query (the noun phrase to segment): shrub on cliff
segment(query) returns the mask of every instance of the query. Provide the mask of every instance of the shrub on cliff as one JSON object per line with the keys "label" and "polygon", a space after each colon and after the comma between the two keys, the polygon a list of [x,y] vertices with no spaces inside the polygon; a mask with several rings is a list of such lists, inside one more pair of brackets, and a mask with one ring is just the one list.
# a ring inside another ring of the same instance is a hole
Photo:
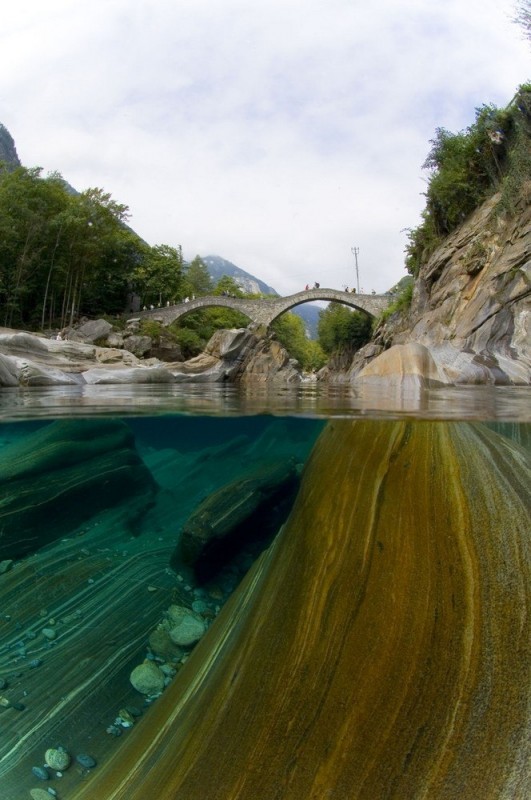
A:
{"label": "shrub on cliff", "polygon": [[531,85],[522,85],[511,102],[504,110],[490,104],[477,109],[475,123],[459,133],[452,133],[443,128],[438,128],[423,168],[430,170],[425,207],[420,225],[408,232],[409,241],[406,247],[406,267],[409,273],[416,276],[421,266],[446,236],[458,227],[484,200],[500,189],[503,195],[500,207],[509,212],[513,211],[518,197],[531,177],[530,135],[531,131]]}

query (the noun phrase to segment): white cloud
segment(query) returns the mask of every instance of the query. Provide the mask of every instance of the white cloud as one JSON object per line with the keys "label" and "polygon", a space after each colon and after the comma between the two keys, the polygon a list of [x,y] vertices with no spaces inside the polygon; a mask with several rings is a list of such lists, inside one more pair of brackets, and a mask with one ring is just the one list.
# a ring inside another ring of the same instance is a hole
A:
{"label": "white cloud", "polygon": [[132,209],[132,226],[150,242],[182,243],[186,255],[218,253],[287,294],[312,279],[334,287],[353,282],[354,264],[350,246],[359,246],[361,279],[365,289],[385,290],[403,275],[404,228],[416,225],[423,202],[421,166],[436,126],[458,130],[472,122],[475,107],[489,101],[503,106],[529,71],[529,48],[510,19],[514,9],[511,0],[447,0],[443,5],[423,0],[356,2],[352,0],[265,0],[250,4],[245,0],[91,0],[22,1],[4,10],[0,35],[0,120],[10,129],[24,164],[60,170],[75,187],[102,186]]}

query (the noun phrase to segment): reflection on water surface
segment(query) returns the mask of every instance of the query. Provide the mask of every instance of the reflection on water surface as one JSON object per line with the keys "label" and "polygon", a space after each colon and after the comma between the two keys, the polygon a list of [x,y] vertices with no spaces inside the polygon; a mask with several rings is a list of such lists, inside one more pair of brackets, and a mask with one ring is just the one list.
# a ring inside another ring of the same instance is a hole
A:
{"label": "reflection on water surface", "polygon": [[329,387],[309,383],[294,387],[257,387],[244,390],[225,384],[193,384],[138,386],[84,386],[14,389],[0,390],[0,419],[13,419],[104,414],[119,415],[180,413],[206,415],[236,415],[263,414],[333,417],[394,419],[404,417],[431,419],[531,421],[531,389],[527,387],[463,386],[406,391],[367,387],[360,390],[344,387]]}

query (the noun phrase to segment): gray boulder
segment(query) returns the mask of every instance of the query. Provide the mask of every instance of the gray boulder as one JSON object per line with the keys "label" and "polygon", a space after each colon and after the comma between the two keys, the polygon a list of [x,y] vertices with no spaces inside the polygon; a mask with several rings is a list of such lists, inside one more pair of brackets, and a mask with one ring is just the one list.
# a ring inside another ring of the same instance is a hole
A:
{"label": "gray boulder", "polygon": [[66,337],[69,340],[88,343],[92,343],[97,340],[104,339],[112,332],[112,326],[108,321],[101,319],[96,320],[91,320],[85,323],[76,329],[67,332]]}
{"label": "gray boulder", "polygon": [[142,357],[149,352],[152,346],[152,338],[149,336],[134,335],[128,336],[123,340],[123,346],[137,357]]}
{"label": "gray boulder", "polygon": [[174,377],[166,368],[154,366],[156,367],[145,367],[113,369],[96,368],[90,369],[83,373],[84,381],[88,384],[162,384],[174,382]]}

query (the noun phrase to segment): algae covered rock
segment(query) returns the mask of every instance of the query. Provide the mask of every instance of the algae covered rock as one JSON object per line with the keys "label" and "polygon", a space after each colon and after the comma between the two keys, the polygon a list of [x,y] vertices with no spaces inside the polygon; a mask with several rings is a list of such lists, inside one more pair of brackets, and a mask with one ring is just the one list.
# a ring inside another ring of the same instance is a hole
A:
{"label": "algae covered rock", "polygon": [[141,693],[147,695],[153,695],[163,691],[165,678],[164,674],[157,665],[150,661],[145,661],[143,664],[139,665],[131,671],[130,681],[134,688]]}
{"label": "algae covered rock", "polygon": [[169,631],[169,635],[173,643],[181,647],[190,647],[199,641],[205,632],[206,628],[205,622],[201,616],[185,607],[174,605],[168,609],[168,619],[171,626]]}

